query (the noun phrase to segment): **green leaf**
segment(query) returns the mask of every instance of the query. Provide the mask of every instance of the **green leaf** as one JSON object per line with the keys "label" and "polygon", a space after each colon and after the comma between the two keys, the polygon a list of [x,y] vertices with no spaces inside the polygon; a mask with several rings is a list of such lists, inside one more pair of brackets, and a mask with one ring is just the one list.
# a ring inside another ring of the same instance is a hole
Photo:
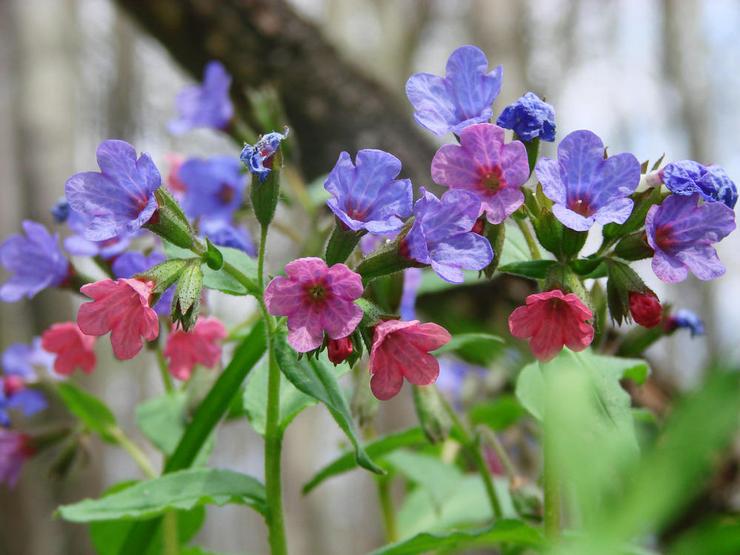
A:
{"label": "green leaf", "polygon": [[[367,454],[375,459],[380,459],[385,455],[403,447],[413,447],[427,444],[428,442],[422,430],[417,427],[389,435],[369,443],[365,447]],[[307,494],[326,480],[330,478],[352,470],[357,467],[357,461],[354,452],[347,452],[324,467],[308,482],[303,486],[303,493]]]}
{"label": "green leaf", "polygon": [[462,471],[455,466],[443,462],[437,457],[405,450],[398,450],[385,457],[386,461],[399,473],[425,490],[429,495],[433,504],[439,508],[457,489],[463,477]]}
{"label": "green leaf", "polygon": [[106,442],[113,443],[118,443],[117,425],[115,417],[108,407],[100,400],[69,382],[58,383],[57,391],[62,401],[70,412],[74,415],[91,431],[97,434]]}
{"label": "green leaf", "polygon": [[431,270],[424,269],[422,273],[422,278],[417,293],[421,295],[434,293],[458,287],[463,287],[473,285],[487,281],[487,278],[478,272],[472,271],[464,271],[464,283],[451,283],[441,279]]}
{"label": "green leaf", "polygon": [[[242,402],[250,423],[257,433],[264,436],[266,424],[266,409],[268,374],[269,368],[265,357],[260,364],[253,371],[244,390]],[[280,381],[280,411],[279,428],[284,431],[296,416],[305,409],[318,403],[316,399],[301,392],[286,379],[282,377]],[[337,379],[347,373],[351,369],[345,363],[335,366],[327,366]],[[306,372],[311,372],[306,359],[301,359],[298,363],[303,366]],[[321,354],[320,360],[325,361],[326,354]]]}
{"label": "green leaf", "polygon": [[543,537],[539,531],[518,520],[507,519],[498,521],[492,526],[482,530],[433,533],[426,532],[373,551],[371,555],[411,555],[463,548],[478,548],[493,547],[503,543],[534,547],[538,547],[544,543]]}
{"label": "green leaf", "polygon": [[[90,539],[98,555],[117,555],[129,531],[135,523],[131,521],[112,520],[91,522],[89,526]],[[180,544],[186,543],[194,537],[200,529],[205,520],[205,507],[199,506],[189,511],[176,511],[178,536]],[[161,529],[153,539],[145,555],[158,555],[163,552],[163,538]],[[130,481],[117,484],[110,488],[103,494],[103,498],[132,486],[138,482]]]}
{"label": "green leaf", "polygon": [[[207,266],[203,270],[203,285],[208,288],[218,290],[224,293],[241,296],[255,293],[246,288],[243,284],[234,278],[223,269],[214,270]],[[223,257],[224,264],[230,264],[241,272],[253,282],[257,283],[257,266],[256,261],[241,250],[228,247],[218,247]],[[193,252],[180,248],[164,240],[165,252],[169,258],[193,258]]]}
{"label": "green leaf", "polygon": [[497,431],[505,429],[509,427],[519,420],[526,412],[524,408],[513,395],[503,394],[493,401],[488,403],[473,406],[469,412],[469,416],[473,425],[484,424]]}
{"label": "green leaf", "polygon": [[483,333],[461,333],[453,336],[450,341],[435,351],[435,354],[441,354],[447,352],[459,351],[473,345],[491,349],[498,348],[505,343],[502,338],[491,334]]}
{"label": "green leaf", "polygon": [[669,555],[694,555],[702,553],[714,555],[735,555],[740,553],[740,517],[736,516],[712,520],[704,523],[680,536],[670,547]]}
{"label": "green leaf", "polygon": [[499,267],[499,272],[506,273],[532,279],[543,279],[546,277],[548,269],[557,262],[553,260],[530,260],[528,261],[516,262],[504,265]]}
{"label": "green leaf", "polygon": [[531,257],[526,241],[523,234],[516,224],[507,220],[503,252],[500,256],[499,265],[509,265],[514,263],[530,261]]}
{"label": "green leaf", "polygon": [[89,522],[113,520],[143,520],[161,515],[170,510],[188,510],[207,504],[223,505],[228,503],[245,504],[264,514],[266,510],[265,488],[255,479],[249,476],[228,470],[199,468],[181,471],[136,484],[124,490],[96,500],[87,499],[71,505],[63,505],[57,510],[64,520],[75,522]]}
{"label": "green leaf", "polygon": [[322,403],[327,407],[337,423],[354,446],[358,464],[366,469],[382,475],[384,471],[373,462],[360,444],[347,402],[334,375],[322,362],[306,356],[308,364],[306,368],[297,361],[296,354],[289,346],[284,332],[275,335],[275,354],[282,373],[297,389]]}

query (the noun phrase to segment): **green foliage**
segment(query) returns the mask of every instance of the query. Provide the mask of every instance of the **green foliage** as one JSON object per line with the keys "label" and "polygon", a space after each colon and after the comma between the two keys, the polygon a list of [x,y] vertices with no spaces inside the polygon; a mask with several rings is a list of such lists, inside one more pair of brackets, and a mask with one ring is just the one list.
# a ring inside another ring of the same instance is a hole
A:
{"label": "green foliage", "polygon": [[380,475],[384,471],[372,461],[363,448],[358,437],[356,428],[351,416],[348,404],[333,373],[321,361],[311,358],[307,359],[307,366],[300,365],[295,353],[288,344],[284,332],[275,334],[275,354],[282,373],[298,390],[324,404],[328,409],[355,448],[358,465]]}
{"label": "green foliage", "polygon": [[543,279],[545,278],[550,267],[557,262],[553,260],[529,260],[527,261],[515,262],[498,267],[500,272],[519,276],[532,279]]}
{"label": "green foliage", "polygon": [[69,411],[90,431],[97,434],[105,441],[111,443],[118,443],[119,432],[115,417],[108,407],[100,400],[69,382],[58,383],[57,390],[60,398]]}
{"label": "green foliage", "polygon": [[96,500],[87,499],[74,504],[61,506],[58,511],[63,519],[74,522],[89,522],[115,520],[144,520],[161,515],[170,510],[188,510],[207,504],[223,505],[228,503],[245,504],[264,514],[266,507],[264,487],[255,478],[228,470],[199,468],[180,471],[140,483]]}
{"label": "green foliage", "polygon": [[503,394],[492,401],[474,406],[469,410],[469,416],[472,424],[476,425],[481,424],[485,425],[496,431],[506,429],[518,421],[526,412],[523,406],[513,395]]}
{"label": "green foliage", "polygon": [[488,364],[500,353],[504,346],[504,341],[500,337],[486,333],[459,333],[452,336],[450,341],[435,351],[435,355],[451,352],[455,352],[459,357],[473,364],[478,364],[484,366]]}

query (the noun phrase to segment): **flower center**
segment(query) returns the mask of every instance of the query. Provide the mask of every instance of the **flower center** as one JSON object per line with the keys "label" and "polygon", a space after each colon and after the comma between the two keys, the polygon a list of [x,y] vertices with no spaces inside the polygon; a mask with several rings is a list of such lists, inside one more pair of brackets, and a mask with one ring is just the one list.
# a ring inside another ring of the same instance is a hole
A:
{"label": "flower center", "polygon": [[496,166],[492,168],[484,168],[479,170],[480,178],[479,182],[481,187],[493,193],[495,193],[506,185],[506,182],[502,174],[502,170],[500,166]]}
{"label": "flower center", "polygon": [[345,212],[351,219],[359,221],[363,221],[367,215],[366,210],[358,208],[352,205],[348,205]]}
{"label": "flower center", "polygon": [[664,225],[657,228],[655,234],[655,242],[662,250],[666,251],[670,251],[676,243],[673,237],[673,233],[671,225]]}
{"label": "flower center", "polygon": [[568,208],[574,212],[580,215],[585,217],[589,217],[593,214],[594,210],[592,208],[588,199],[582,199],[580,198],[571,200],[568,204]]}
{"label": "flower center", "polygon": [[8,397],[10,397],[16,393],[24,389],[25,385],[22,378],[16,375],[7,375],[3,381],[3,388],[4,394]]}
{"label": "flower center", "polygon": [[218,193],[219,200],[225,204],[228,204],[232,202],[235,196],[235,191],[233,187],[227,183],[223,183]]}
{"label": "flower center", "polygon": [[323,281],[321,281],[305,285],[304,291],[308,301],[314,304],[322,304],[328,300],[331,294],[329,289]]}

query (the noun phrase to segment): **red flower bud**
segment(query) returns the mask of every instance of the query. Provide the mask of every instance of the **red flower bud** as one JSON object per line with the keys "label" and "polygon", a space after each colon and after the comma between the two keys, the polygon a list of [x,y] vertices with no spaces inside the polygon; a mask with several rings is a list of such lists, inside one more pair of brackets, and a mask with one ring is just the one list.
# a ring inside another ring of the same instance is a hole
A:
{"label": "red flower bud", "polygon": [[5,376],[2,383],[3,387],[4,393],[7,397],[11,397],[11,396],[25,388],[25,384],[23,380],[20,376],[11,374]]}
{"label": "red flower bud", "polygon": [[658,298],[652,291],[648,290],[644,293],[632,292],[629,293],[629,302],[630,312],[635,322],[642,326],[649,328],[657,326],[662,320],[662,307]]}
{"label": "red flower bud", "polygon": [[346,360],[353,352],[353,345],[350,336],[339,339],[330,339],[328,343],[328,348],[327,348],[329,360],[336,366]]}

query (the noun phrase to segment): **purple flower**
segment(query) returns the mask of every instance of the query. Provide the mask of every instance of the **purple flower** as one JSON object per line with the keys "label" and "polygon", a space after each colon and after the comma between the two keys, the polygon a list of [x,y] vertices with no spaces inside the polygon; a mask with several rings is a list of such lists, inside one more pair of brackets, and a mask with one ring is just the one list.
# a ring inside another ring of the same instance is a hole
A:
{"label": "purple flower", "polygon": [[437,135],[442,135],[450,131],[458,134],[466,127],[472,124],[489,121],[493,113],[491,105],[501,90],[503,68],[499,66],[488,73],[488,61],[484,53],[477,47],[468,45],[456,49],[450,56],[447,62],[445,78],[427,73],[418,73],[411,76],[406,83],[406,94],[415,110],[414,117],[420,125]]}
{"label": "purple flower", "polygon": [[[145,272],[156,265],[165,261],[166,257],[161,253],[154,251],[148,255],[138,252],[126,252],[116,258],[112,265],[112,271],[116,279],[127,278],[131,278],[135,275]],[[170,313],[170,308],[176,285],[173,285],[164,292],[160,297],[158,301],[153,307],[159,316],[168,316]]]}
{"label": "purple flower", "polygon": [[210,128],[218,130],[222,130],[227,128],[234,114],[234,108],[229,96],[229,91],[232,79],[220,62],[211,60],[205,67],[202,85],[194,85],[186,87],[178,93],[176,100],[176,106],[179,113],[177,118],[170,122],[169,129],[172,133],[179,135],[196,128]]}
{"label": "purple flower", "polygon": [[324,184],[325,189],[333,196],[326,202],[334,214],[352,231],[366,230],[372,233],[387,233],[399,230],[403,225],[403,220],[409,217],[412,211],[413,199],[412,185],[409,179],[395,179],[401,171],[401,162],[394,156],[384,151],[372,149],[364,149],[357,152],[354,165],[348,152],[342,152],[336,164],[328,176]]}
{"label": "purple flower", "polygon": [[236,209],[240,206],[246,186],[246,180],[238,160],[229,156],[214,156],[206,159],[192,158],[183,163],[178,172],[178,177],[187,186],[182,198],[183,211],[191,218],[203,217],[229,220]]}
{"label": "purple flower", "polygon": [[404,278],[402,294],[400,304],[400,314],[401,320],[411,321],[416,319],[416,312],[415,307],[418,293],[421,283],[424,271],[420,268],[407,268],[404,272]]}
{"label": "purple flower", "polygon": [[10,487],[14,487],[20,475],[24,463],[28,459],[35,453],[30,443],[30,438],[25,434],[0,429],[0,483],[4,483]]}
{"label": "purple flower", "polygon": [[563,225],[577,231],[587,231],[593,224],[624,223],[632,212],[633,202],[629,197],[640,182],[640,164],[633,154],[623,153],[604,159],[604,145],[598,136],[588,130],[578,130],[567,135],[558,146],[558,160],[544,158],[538,161],[535,172],[542,185],[544,194],[554,202],[553,213]]}
{"label": "purple flower", "polygon": [[70,266],[60,247],[57,234],[52,234],[40,223],[27,220],[22,223],[25,235],[13,234],[0,245],[0,264],[13,276],[0,287],[0,300],[7,302],[15,302],[24,297],[31,298],[46,288],[60,285],[68,276]]}
{"label": "purple flower", "polygon": [[659,172],[667,188],[674,194],[683,195],[691,195],[698,192],[706,200],[711,202],[718,201],[723,203],[730,208],[734,208],[738,198],[737,188],[723,168],[715,165],[705,166],[689,159],[669,164]]}
{"label": "purple flower", "polygon": [[286,128],[284,134],[273,132],[268,133],[261,137],[258,142],[253,145],[245,145],[240,155],[241,161],[246,165],[250,172],[258,177],[260,183],[264,182],[269,174],[272,170],[272,158],[280,146],[281,142],[287,138],[288,134],[288,129]]}
{"label": "purple flower", "polygon": [[0,426],[7,427],[10,425],[10,410],[18,411],[27,416],[31,416],[41,411],[47,407],[47,402],[43,394],[39,391],[27,387],[25,381],[20,377],[15,375],[5,376],[0,378]]}
{"label": "purple flower", "polygon": [[243,226],[236,226],[222,220],[218,219],[216,220],[203,220],[201,223],[201,229],[202,235],[208,238],[214,245],[239,249],[253,257],[257,255],[255,244],[247,228]]}
{"label": "purple flower", "polygon": [[483,237],[471,231],[480,211],[480,202],[476,196],[466,191],[452,190],[445,193],[440,200],[433,194],[420,187],[422,196],[416,203],[414,209],[415,220],[411,229],[402,242],[402,251],[407,250],[409,258],[424,264],[431,264],[433,270],[444,280],[454,283],[464,282],[463,270],[481,270],[491,262],[493,253],[490,243]]}
{"label": "purple flower", "polygon": [[24,344],[18,343],[10,345],[2,354],[2,368],[5,375],[13,375],[21,377],[26,382],[34,382],[37,378],[36,369],[41,368],[52,374],[55,355],[44,351],[41,345],[41,338],[35,337],[31,344]]}
{"label": "purple flower", "polygon": [[515,102],[504,108],[496,122],[500,127],[513,130],[519,138],[525,141],[530,141],[538,137],[543,141],[554,142],[556,128],[554,107],[540,99],[537,95],[532,92],[528,92]]}
{"label": "purple flower", "polygon": [[482,209],[491,223],[498,224],[520,207],[525,199],[520,187],[529,179],[529,168],[526,150],[522,142],[516,141],[506,144],[504,140],[504,130],[500,127],[486,123],[473,125],[463,130],[460,137],[461,145],[444,145],[435,153],[431,169],[433,181],[453,189],[460,189],[473,192],[480,200]]}
{"label": "purple flower", "polygon": [[99,145],[96,154],[101,172],[85,172],[76,174],[69,178],[65,185],[66,196],[72,209],[89,218],[84,234],[85,238],[92,241],[101,241],[133,233],[139,229],[151,218],[158,206],[153,192],[162,184],[160,174],[150,157],[146,154],[142,154],[137,161],[135,149],[128,143],[118,140],[106,140]]}
{"label": "purple flower", "polygon": [[61,197],[53,206],[50,211],[53,217],[55,222],[59,224],[66,222],[69,216],[70,212],[70,207],[66,197]]}
{"label": "purple flower", "polygon": [[719,202],[714,202],[699,204],[700,194],[695,194],[690,196],[671,195],[665,199],[661,205],[651,207],[646,218],[645,225],[648,243],[654,250],[652,265],[653,270],[658,277],[665,282],[672,283],[683,281],[688,275],[689,270],[700,280],[711,280],[724,274],[725,269],[711,244],[718,242],[735,229],[735,218],[733,210]]}
{"label": "purple flower", "polygon": [[666,323],[666,326],[668,333],[677,329],[689,329],[692,337],[705,335],[704,324],[701,318],[693,312],[687,309],[679,309],[669,317]]}
{"label": "purple flower", "polygon": [[100,241],[91,241],[86,239],[84,235],[89,226],[91,218],[73,210],[70,210],[67,220],[67,224],[74,234],[64,239],[64,247],[71,255],[92,257],[99,256],[106,260],[116,257],[127,249],[131,239],[136,233],[123,235]]}
{"label": "purple flower", "polygon": [[436,383],[438,388],[450,398],[455,408],[459,410],[462,406],[465,383],[470,380],[482,381],[487,374],[487,370],[482,367],[469,364],[455,358],[445,357],[439,357],[440,371],[439,377]]}

